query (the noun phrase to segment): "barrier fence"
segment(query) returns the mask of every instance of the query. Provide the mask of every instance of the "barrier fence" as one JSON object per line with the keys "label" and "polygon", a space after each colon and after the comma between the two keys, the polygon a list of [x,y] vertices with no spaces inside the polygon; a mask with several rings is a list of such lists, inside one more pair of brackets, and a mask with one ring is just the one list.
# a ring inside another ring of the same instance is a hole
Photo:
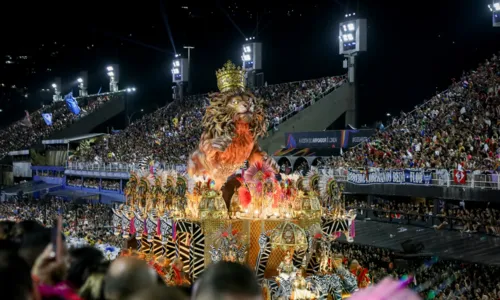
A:
{"label": "barrier fence", "polygon": [[456,187],[463,188],[500,189],[500,180],[498,172],[494,171],[465,171],[441,169],[371,169],[368,171],[361,169],[340,169],[336,172],[338,181],[345,181],[354,184],[412,184],[426,186]]}
{"label": "barrier fence", "polygon": [[[333,172],[333,173],[338,182],[346,182],[358,185],[383,184],[396,184],[403,185],[407,184],[429,186],[468,188],[489,189],[496,190],[500,189],[500,177],[497,171],[465,171],[466,177],[462,182],[456,178],[458,170],[435,169],[370,169],[368,172],[363,169],[356,169],[338,168],[332,169],[324,168],[320,168],[320,172]],[[135,171],[150,167],[139,164],[118,162],[110,163],[84,162],[68,162],[66,168],[70,170],[95,171],[116,172],[126,172]],[[175,170],[179,172],[186,172],[186,165],[178,164],[179,165],[156,163],[154,169],[160,169]]]}
{"label": "barrier fence", "polygon": [[[73,170],[92,171],[115,172],[128,172],[140,170],[150,168],[142,164],[136,163],[132,163],[114,162],[110,163],[94,162],[67,162],[66,169]],[[183,172],[186,171],[186,165],[182,165],[180,164],[176,165],[172,164],[168,164],[157,163],[153,166],[156,169],[175,170],[179,172]]]}

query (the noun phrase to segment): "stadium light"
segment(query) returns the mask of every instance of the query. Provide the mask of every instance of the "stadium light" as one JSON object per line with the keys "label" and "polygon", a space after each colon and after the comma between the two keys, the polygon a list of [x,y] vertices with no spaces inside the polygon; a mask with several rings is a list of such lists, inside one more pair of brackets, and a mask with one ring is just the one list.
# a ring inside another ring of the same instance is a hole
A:
{"label": "stadium light", "polygon": [[3,109],[0,109],[0,113],[3,112]]}
{"label": "stadium light", "polygon": [[110,92],[117,92],[119,91],[118,87],[119,79],[119,66],[117,65],[110,65],[106,67],[107,73],[107,74],[110,79],[110,83],[109,84],[110,88]]}
{"label": "stadium light", "polygon": [[497,0],[493,0],[491,5],[488,5],[488,7],[492,13],[492,23],[493,27],[500,27],[500,1]]}
{"label": "stadium light", "polygon": [[250,37],[245,39],[246,42],[242,45],[241,59],[242,61],[242,68],[246,73],[246,86],[251,89],[259,86],[263,85],[263,74],[261,71],[258,75],[256,72],[262,70],[262,43],[256,42],[254,37]]}
{"label": "stadium light", "polygon": [[[342,20],[339,24],[338,42],[339,44],[339,54],[345,57],[343,64],[348,71],[347,75],[348,81],[352,86],[351,88],[352,92],[352,103],[349,109],[346,113],[345,121],[346,125],[350,124],[356,127],[357,125],[357,98],[356,87],[357,83],[355,79],[356,57],[359,53],[367,51],[367,20],[357,17],[355,13],[350,13],[345,15],[346,19]],[[389,113],[386,113],[387,118],[391,116]]]}
{"label": "stadium light", "polygon": [[79,91],[79,95],[80,97],[84,97],[88,96],[87,90],[88,76],[88,72],[86,71],[81,71],[79,75],[80,75],[77,79]]}
{"label": "stadium light", "polygon": [[386,116],[389,117],[392,115],[389,113],[387,113]]}
{"label": "stadium light", "polygon": [[[61,101],[63,100],[61,94],[61,86],[62,86],[60,77],[56,77],[51,86],[52,87],[54,91],[53,100],[54,102]],[[47,89],[48,92],[51,89]]]}
{"label": "stadium light", "polygon": [[489,5],[488,6],[490,10],[490,11],[495,12],[499,12],[500,10],[500,2],[495,2],[497,3],[491,3],[493,4]]}

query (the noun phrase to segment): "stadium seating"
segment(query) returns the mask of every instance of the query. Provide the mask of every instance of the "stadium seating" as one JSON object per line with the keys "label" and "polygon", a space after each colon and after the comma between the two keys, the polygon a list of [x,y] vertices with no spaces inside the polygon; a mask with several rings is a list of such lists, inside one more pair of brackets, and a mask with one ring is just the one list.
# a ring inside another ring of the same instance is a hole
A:
{"label": "stadium seating", "polygon": [[[202,130],[199,125],[199,121],[203,117],[205,106],[209,103],[208,95],[187,96],[182,102],[174,102],[136,121],[123,131],[102,142],[95,145],[86,153],[81,153],[78,159],[82,161],[125,162],[133,163],[140,162],[146,158],[150,157],[165,164],[185,164],[189,155],[194,149],[201,135]],[[254,91],[256,95],[266,99],[267,116],[270,121],[270,130],[273,130],[274,125],[278,126],[281,121],[299,112],[319,98],[331,91],[344,82],[344,77],[330,77],[314,80],[266,86]]]}
{"label": "stadium seating", "polygon": [[500,165],[499,131],[500,119],[500,61],[499,56],[494,55],[491,59],[482,64],[475,70],[464,74],[458,79],[454,79],[450,87],[415,109],[409,113],[401,113],[400,118],[394,118],[389,126],[382,128],[367,142],[356,147],[345,153],[343,157],[333,158],[327,163],[331,167],[360,167],[397,168],[455,169],[459,166],[469,170],[497,170]]}

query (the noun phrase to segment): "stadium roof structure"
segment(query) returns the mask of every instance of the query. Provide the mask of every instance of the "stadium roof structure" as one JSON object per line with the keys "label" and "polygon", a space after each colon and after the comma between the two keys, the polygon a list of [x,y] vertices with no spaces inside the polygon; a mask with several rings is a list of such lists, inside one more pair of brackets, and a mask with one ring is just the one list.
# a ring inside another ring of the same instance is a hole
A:
{"label": "stadium roof structure", "polygon": [[66,144],[79,141],[93,138],[105,135],[105,133],[90,133],[92,134],[88,134],[62,139],[44,140],[43,139],[42,144],[47,145],[62,144]]}
{"label": "stadium roof structure", "polygon": [[18,185],[10,187],[7,188],[2,191],[2,193],[8,196],[17,195],[19,191],[22,191],[24,195],[25,194],[30,194],[47,190],[47,191],[54,188],[59,187],[62,185],[55,184],[51,184],[40,182],[29,182],[27,183]]}

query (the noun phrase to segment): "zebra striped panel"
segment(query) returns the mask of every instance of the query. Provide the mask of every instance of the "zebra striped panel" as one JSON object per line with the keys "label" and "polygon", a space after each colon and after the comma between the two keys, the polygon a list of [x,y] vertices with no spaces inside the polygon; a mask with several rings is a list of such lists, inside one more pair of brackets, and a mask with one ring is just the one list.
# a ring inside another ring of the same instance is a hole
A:
{"label": "zebra striped panel", "polygon": [[175,243],[171,235],[167,237],[167,241],[164,245],[163,244],[167,259],[168,258],[171,262],[176,256],[176,248]]}
{"label": "zebra striped panel", "polygon": [[191,274],[190,271],[190,261],[191,261],[190,257],[189,244],[188,245],[190,234],[187,232],[178,232],[174,243],[176,256],[180,258],[183,263],[183,269],[186,274]]}
{"label": "zebra striped panel", "polygon": [[262,233],[261,233],[258,240],[260,248],[256,261],[255,271],[258,282],[261,283],[263,282],[266,268],[271,252],[271,247],[270,238],[266,235]]}
{"label": "zebra striped panel", "polygon": [[154,235],[153,242],[152,250],[155,257],[160,257],[164,255],[165,253],[165,248],[163,244],[162,243],[162,237],[159,235]]}
{"label": "zebra striped panel", "polygon": [[304,258],[306,254],[306,249],[302,249],[300,250],[295,250],[292,258],[293,264],[296,268],[301,269]]}
{"label": "zebra striped panel", "polygon": [[205,259],[204,255],[205,249],[205,236],[199,223],[185,220],[177,222],[177,229],[180,234],[182,232],[190,235],[189,256],[190,257],[189,264],[189,274],[192,280],[192,282],[199,278],[199,276],[203,273],[205,265]]}
{"label": "zebra striped panel", "polygon": [[322,226],[322,230],[324,234],[329,236],[332,235],[337,232],[348,232],[350,228],[349,224],[349,220],[345,219],[339,219],[335,220],[327,220],[323,222]]}
{"label": "zebra striped panel", "polygon": [[139,251],[143,253],[148,254],[151,252],[152,244],[151,242],[148,242],[147,237],[147,235],[143,233],[142,236],[143,237],[139,240],[140,242],[140,247]]}
{"label": "zebra striped panel", "polygon": [[320,267],[319,261],[315,252],[312,254],[307,266],[306,271],[307,276],[313,275],[318,273],[319,271],[319,265]]}
{"label": "zebra striped panel", "polygon": [[269,292],[271,299],[278,299],[282,293],[279,285],[276,281],[269,279],[263,279],[261,284],[262,284],[263,288],[266,285],[269,290]]}

